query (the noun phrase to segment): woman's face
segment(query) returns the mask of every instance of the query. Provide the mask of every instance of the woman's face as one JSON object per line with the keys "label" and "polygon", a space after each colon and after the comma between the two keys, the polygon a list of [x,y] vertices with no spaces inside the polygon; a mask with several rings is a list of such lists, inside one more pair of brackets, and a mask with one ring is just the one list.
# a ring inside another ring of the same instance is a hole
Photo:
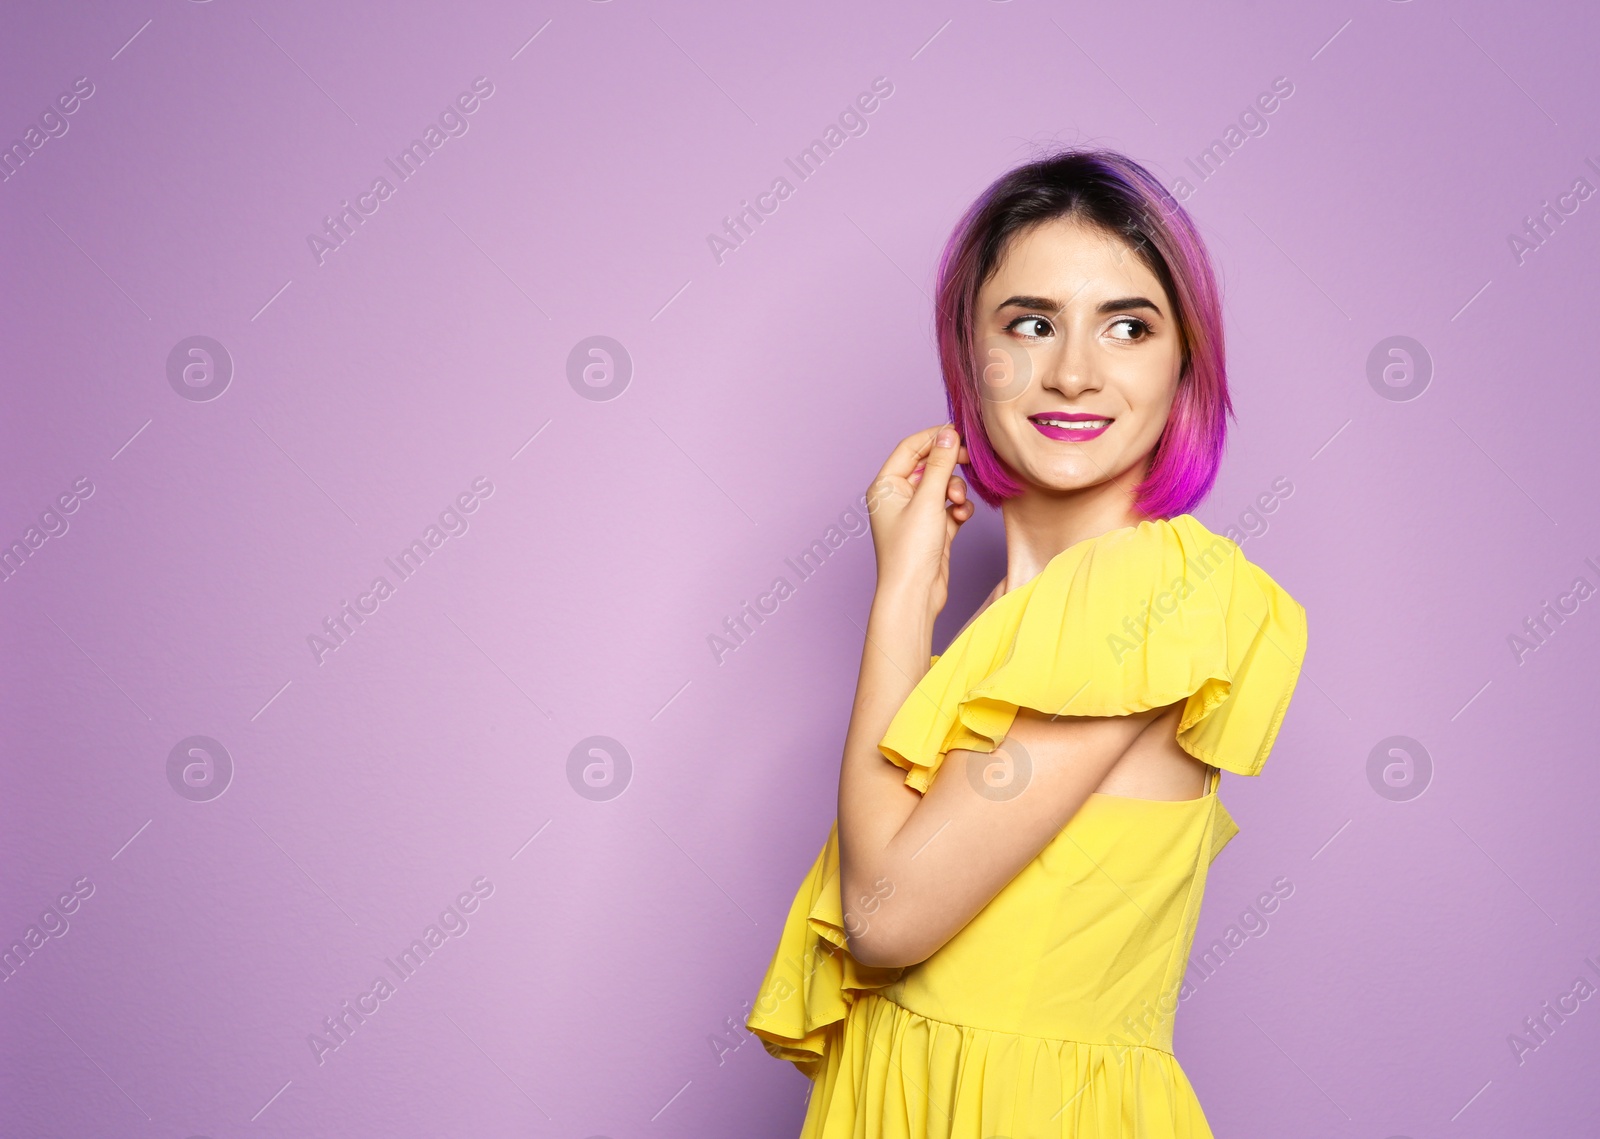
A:
{"label": "woman's face", "polygon": [[1017,476],[1032,487],[1057,491],[1079,490],[1117,478],[1137,466],[1140,479],[1166,424],[1181,373],[1182,347],[1176,316],[1160,281],[1120,238],[1073,220],[1058,217],[1015,234],[992,277],[979,290],[974,318],[982,397],[982,420],[994,451]]}

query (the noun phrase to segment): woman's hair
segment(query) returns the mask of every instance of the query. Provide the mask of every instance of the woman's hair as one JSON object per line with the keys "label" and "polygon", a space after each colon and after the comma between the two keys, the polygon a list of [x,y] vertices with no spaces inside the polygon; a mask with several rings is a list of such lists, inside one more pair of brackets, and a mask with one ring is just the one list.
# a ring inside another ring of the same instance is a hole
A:
{"label": "woman's hair", "polygon": [[995,454],[982,423],[978,357],[973,337],[977,293],[996,269],[1010,239],[1027,228],[1055,218],[1073,218],[1122,239],[1161,282],[1174,309],[1183,350],[1181,375],[1166,427],[1154,451],[1150,470],[1136,490],[1136,508],[1147,517],[1166,518],[1191,511],[1211,489],[1220,463],[1231,406],[1226,384],[1221,302],[1209,257],[1190,216],[1145,168],[1114,150],[1073,148],[1018,167],[996,180],[970,207],[949,240],[940,262],[936,319],[938,345],[951,419],[966,445],[970,459],[964,468],[972,489],[992,507],[1022,491],[1022,485]]}

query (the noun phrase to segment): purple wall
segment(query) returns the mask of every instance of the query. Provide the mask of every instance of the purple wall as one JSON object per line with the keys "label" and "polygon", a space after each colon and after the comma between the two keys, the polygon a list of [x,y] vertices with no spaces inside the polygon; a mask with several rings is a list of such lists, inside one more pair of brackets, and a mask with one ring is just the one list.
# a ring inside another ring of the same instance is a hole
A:
{"label": "purple wall", "polygon": [[[8,304],[0,543],[24,543],[0,585],[5,650],[2,941],[25,944],[1,987],[4,1136],[785,1136],[799,1126],[807,1084],[739,1031],[792,893],[826,832],[873,567],[869,540],[855,536],[803,584],[784,561],[828,531],[898,437],[941,418],[928,297],[937,250],[975,192],[1038,143],[1092,141],[1127,150],[1184,195],[1224,274],[1238,430],[1203,522],[1234,533],[1310,613],[1307,670],[1264,779],[1223,781],[1243,831],[1215,866],[1199,938],[1256,929],[1184,1004],[1176,1048],[1220,1136],[1574,1135],[1600,1124],[1600,1000],[1569,998],[1600,982],[1593,715],[1600,635],[1595,285],[1600,219],[1595,10],[1583,5],[1233,3],[1155,12],[1035,3],[380,5],[149,2],[10,8],[0,18],[0,141],[21,141],[0,184]],[[960,540],[947,638],[1003,572],[997,516],[984,511]],[[880,78],[891,91],[806,179],[787,165]],[[720,661],[708,638],[782,575],[796,594]],[[713,250],[712,234],[783,176],[792,190],[738,248]],[[394,991],[320,1061],[311,1038],[387,976]],[[451,930],[407,980],[388,964],[444,913]],[[389,163],[456,106],[419,162],[404,179]],[[1280,877],[1294,889],[1263,929],[1248,907]],[[1566,999],[1573,1010],[1537,1039],[1523,1023]],[[1523,622],[1567,605],[1537,646]],[[368,606],[337,646],[325,623]]]}

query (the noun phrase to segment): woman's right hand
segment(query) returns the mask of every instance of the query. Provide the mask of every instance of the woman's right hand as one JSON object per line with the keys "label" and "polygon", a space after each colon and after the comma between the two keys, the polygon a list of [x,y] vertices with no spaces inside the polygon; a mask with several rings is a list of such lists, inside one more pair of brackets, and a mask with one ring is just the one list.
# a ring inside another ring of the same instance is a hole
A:
{"label": "woman's right hand", "polygon": [[954,535],[974,511],[964,479],[954,473],[957,463],[967,461],[967,452],[953,426],[945,425],[916,433],[900,442],[882,467],[868,492],[869,514],[878,568],[878,597],[915,604],[930,620],[942,610],[948,595],[949,554]]}

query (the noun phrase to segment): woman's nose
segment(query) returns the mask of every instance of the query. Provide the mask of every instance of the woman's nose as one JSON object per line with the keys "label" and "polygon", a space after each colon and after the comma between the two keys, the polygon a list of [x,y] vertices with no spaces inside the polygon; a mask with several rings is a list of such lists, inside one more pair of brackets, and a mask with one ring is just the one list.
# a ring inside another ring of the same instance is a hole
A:
{"label": "woman's nose", "polygon": [[1069,397],[1087,390],[1094,390],[1098,385],[1097,374],[1094,362],[1082,350],[1064,343],[1045,365],[1042,376],[1045,386],[1055,388]]}

